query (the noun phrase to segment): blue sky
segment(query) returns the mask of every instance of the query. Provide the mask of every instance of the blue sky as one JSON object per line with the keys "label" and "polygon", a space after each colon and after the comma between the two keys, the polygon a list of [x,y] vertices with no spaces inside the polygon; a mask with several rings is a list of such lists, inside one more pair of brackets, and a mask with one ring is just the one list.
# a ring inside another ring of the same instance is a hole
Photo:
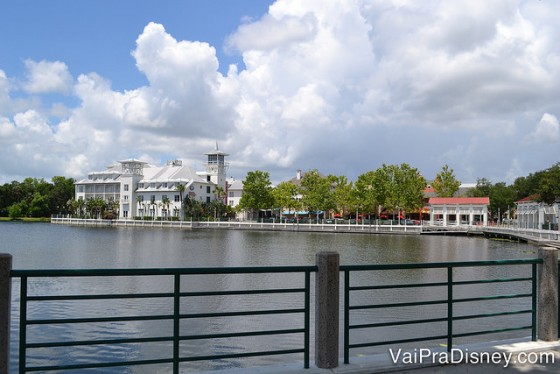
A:
{"label": "blue sky", "polygon": [[57,175],[79,178],[124,158],[134,157],[158,164],[177,157],[201,171],[205,153],[217,143],[230,155],[230,175],[241,180],[252,169],[268,170],[274,183],[294,177],[296,170],[318,169],[324,174],[346,175],[350,180],[381,165],[408,163],[430,180],[448,163],[460,181],[470,184],[480,178],[507,182],[558,163],[560,139],[560,29],[555,15],[560,14],[560,2],[549,0],[446,1],[442,0],[296,0],[117,1],[95,0],[18,1],[3,4],[0,21],[0,183],[32,176],[47,178]]}
{"label": "blue sky", "polygon": [[146,83],[146,79],[136,68],[131,53],[135,46],[135,40],[149,22],[162,23],[168,32],[178,39],[205,41],[214,46],[222,66],[220,70],[225,71],[230,63],[243,64],[239,53],[227,53],[223,47],[226,37],[235,31],[241,23],[263,16],[272,2],[263,0],[197,0],[165,0],[157,2],[142,0],[86,0],[82,1],[64,0],[45,1],[37,0],[18,0],[4,4],[0,17],[0,66],[9,76],[21,76],[24,72],[24,59],[59,61],[65,62],[73,74],[96,72],[111,79],[114,90],[132,89]]}

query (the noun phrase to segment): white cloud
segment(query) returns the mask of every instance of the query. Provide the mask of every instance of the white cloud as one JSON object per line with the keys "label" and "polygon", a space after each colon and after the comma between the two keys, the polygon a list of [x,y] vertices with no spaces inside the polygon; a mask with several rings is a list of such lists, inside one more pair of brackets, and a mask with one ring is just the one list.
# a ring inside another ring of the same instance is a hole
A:
{"label": "white cloud", "polygon": [[550,143],[548,142],[556,143],[560,141],[560,124],[557,117],[553,115],[548,113],[544,113],[540,121],[536,125],[534,131],[528,135],[526,140],[530,142],[537,143]]}
{"label": "white cloud", "polygon": [[[27,60],[28,80],[25,86],[29,93],[72,92],[80,103],[74,107],[37,108],[37,103],[14,93],[10,80],[0,69],[0,133],[17,140],[34,133],[34,146],[14,141],[15,146],[0,150],[0,156],[11,159],[15,153],[30,165],[40,165],[36,172],[65,172],[75,177],[125,157],[179,157],[199,168],[203,152],[213,148],[216,139],[231,156],[231,173],[241,179],[249,169],[268,169],[276,181],[293,176],[294,170],[317,168],[324,173],[343,174],[351,178],[384,164],[407,162],[431,178],[447,163],[464,183],[484,176],[495,182],[545,168],[556,161],[560,132],[557,116],[560,111],[560,34],[554,14],[560,14],[560,3],[501,0],[480,4],[468,0],[444,1],[336,0],[277,0],[263,18],[243,23],[227,40],[227,48],[241,53],[245,67],[231,67],[227,76],[220,73],[215,47],[204,42],[175,39],[161,24],[149,23],[138,37],[132,55],[139,71],[147,77],[147,85],[122,92],[113,90],[110,80],[95,73],[82,74],[73,80],[65,63]],[[37,153],[54,163],[50,168],[36,162]],[[55,148],[49,157],[37,150]],[[46,116],[59,115],[60,121]],[[543,119],[535,126],[535,117]]]}
{"label": "white cloud", "polygon": [[73,79],[65,63],[58,61],[51,62],[43,60],[38,62],[29,59],[25,61],[25,66],[27,70],[27,81],[24,86],[27,92],[32,94],[51,93],[60,93],[67,94],[71,92],[73,81]]}

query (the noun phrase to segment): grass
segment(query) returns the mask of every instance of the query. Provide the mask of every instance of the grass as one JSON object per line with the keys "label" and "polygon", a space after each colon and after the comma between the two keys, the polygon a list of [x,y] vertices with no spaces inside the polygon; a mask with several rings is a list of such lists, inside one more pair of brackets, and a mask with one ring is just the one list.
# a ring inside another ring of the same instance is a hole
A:
{"label": "grass", "polygon": [[50,217],[30,218],[32,217],[23,217],[15,219],[8,217],[0,217],[0,222],[11,222],[9,221],[18,222],[50,222]]}

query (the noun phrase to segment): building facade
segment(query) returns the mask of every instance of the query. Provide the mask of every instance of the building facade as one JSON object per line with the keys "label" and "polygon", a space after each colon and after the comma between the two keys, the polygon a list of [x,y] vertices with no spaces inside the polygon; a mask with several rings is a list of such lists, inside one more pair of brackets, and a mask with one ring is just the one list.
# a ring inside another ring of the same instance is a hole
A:
{"label": "building facade", "polygon": [[450,226],[454,225],[458,226],[463,225],[481,225],[486,226],[488,223],[488,207],[490,203],[489,197],[454,197],[448,198],[434,197],[429,199],[430,215],[430,224],[435,225]]}
{"label": "building facade", "polygon": [[538,202],[538,195],[532,195],[515,202],[517,206],[517,227],[524,229],[549,229],[558,230],[558,224],[560,220],[560,201],[556,201],[555,203],[550,205],[543,202]]}
{"label": "building facade", "polygon": [[187,196],[202,203],[208,203],[217,199],[216,188],[220,187],[223,191],[227,191],[226,176],[228,164],[225,160],[227,154],[219,150],[217,146],[215,150],[204,154],[207,155],[206,170],[198,172],[192,168],[183,164],[181,160],[168,161],[165,166],[154,166],[140,160],[134,159],[123,160],[114,165],[108,167],[105,171],[89,173],[87,178],[75,182],[75,199],[86,201],[93,198],[99,198],[118,206],[118,219],[132,219],[136,217],[146,217],[166,219],[173,217],[179,217],[182,204],[181,195],[184,200]]}

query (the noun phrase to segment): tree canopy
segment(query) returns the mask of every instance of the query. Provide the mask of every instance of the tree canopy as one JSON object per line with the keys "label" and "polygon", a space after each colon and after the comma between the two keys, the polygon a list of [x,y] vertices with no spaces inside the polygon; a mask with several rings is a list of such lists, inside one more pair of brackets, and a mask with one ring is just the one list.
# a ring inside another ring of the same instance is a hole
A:
{"label": "tree canopy", "polygon": [[461,184],[456,178],[453,172],[453,168],[451,170],[447,164],[443,166],[443,167],[441,172],[437,174],[435,179],[432,183],[432,186],[436,192],[439,197],[453,197],[456,192],[458,191]]}

